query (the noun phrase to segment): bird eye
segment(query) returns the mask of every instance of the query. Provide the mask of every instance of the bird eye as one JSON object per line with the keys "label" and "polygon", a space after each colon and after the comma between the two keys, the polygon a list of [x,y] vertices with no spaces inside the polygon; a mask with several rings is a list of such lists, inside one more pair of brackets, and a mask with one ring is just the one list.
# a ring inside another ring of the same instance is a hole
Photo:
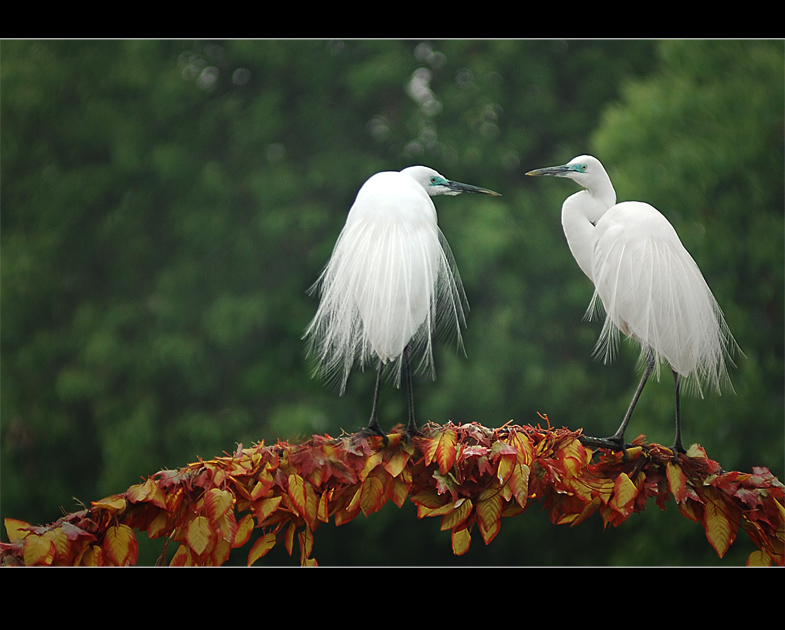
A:
{"label": "bird eye", "polygon": [[431,184],[436,184],[437,180],[438,179],[434,176],[431,176],[430,180]]}
{"label": "bird eye", "polygon": [[581,170],[581,171],[585,172],[587,170],[587,166],[584,164],[582,164],[580,168]]}

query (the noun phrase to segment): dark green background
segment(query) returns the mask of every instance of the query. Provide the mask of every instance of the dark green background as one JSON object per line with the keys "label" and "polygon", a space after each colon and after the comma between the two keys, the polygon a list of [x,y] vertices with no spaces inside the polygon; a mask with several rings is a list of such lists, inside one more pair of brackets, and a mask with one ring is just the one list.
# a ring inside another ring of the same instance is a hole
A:
{"label": "dark green background", "polygon": [[[783,41],[3,41],[0,45],[1,76],[2,242],[2,516],[45,524],[85,503],[119,491],[164,467],[174,468],[252,443],[355,430],[368,422],[374,374],[355,373],[343,398],[312,378],[300,338],[318,303],[305,293],[327,260],[358,187],[374,172],[424,163],[457,180],[498,190],[504,197],[436,198],[441,226],[453,248],[471,306],[465,340],[468,358],[442,346],[437,355],[438,380],[415,384],[419,421],[537,424],[546,413],[552,424],[604,435],[614,431],[637,384],[637,349],[626,342],[616,363],[606,367],[591,358],[600,325],[581,321],[593,288],[571,257],[560,228],[560,202],[577,189],[571,182],[526,178],[524,172],[591,152],[605,163],[621,200],[644,199],[665,213],[704,272],[744,353],[732,375],[737,395],[683,400],[685,443],[699,442],[727,471],[766,466],[783,479],[783,65]],[[523,516],[504,520],[499,537],[487,548],[477,534],[469,554],[455,558],[437,519],[417,520],[412,504],[316,531],[315,557],[321,564],[525,564],[529,565],[742,564],[753,547],[744,533],[720,562],[700,527],[681,517],[671,501],[665,513],[654,507],[605,532],[598,516],[574,529],[552,526],[537,503]],[[629,431],[669,445],[673,437],[672,382],[669,376],[647,386]],[[406,418],[403,392],[384,389],[380,421],[387,428]],[[142,541],[141,563],[154,562],[161,541]],[[297,563],[276,549],[264,563]]]}

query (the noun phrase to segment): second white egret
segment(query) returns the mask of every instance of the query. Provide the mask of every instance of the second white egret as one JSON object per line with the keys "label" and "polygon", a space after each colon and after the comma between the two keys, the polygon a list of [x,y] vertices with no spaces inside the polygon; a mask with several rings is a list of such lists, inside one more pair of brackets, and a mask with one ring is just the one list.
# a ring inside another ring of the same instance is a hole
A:
{"label": "second white egret", "polygon": [[350,371],[356,365],[363,369],[371,363],[378,363],[375,391],[370,420],[364,431],[387,439],[378,422],[378,403],[383,374],[387,369],[397,387],[403,373],[408,391],[408,417],[406,436],[417,433],[411,381],[411,365],[435,378],[432,341],[439,331],[454,332],[461,347],[461,326],[465,325],[466,298],[450,249],[438,225],[432,196],[474,193],[499,196],[497,192],[449,180],[434,170],[424,166],[412,166],[397,172],[381,172],[370,177],[360,189],[328,263],[313,288],[321,293],[318,311],[305,332],[309,354],[315,357],[319,374],[335,381],[343,395]]}
{"label": "second white egret", "polygon": [[681,437],[680,392],[682,379],[702,397],[704,386],[719,391],[731,385],[726,367],[737,347],[721,311],[699,268],[681,242],[670,222],[650,204],[634,201],[617,203],[615,190],[602,164],[595,157],[582,155],[563,165],[530,171],[526,175],[567,177],[585,189],[567,197],[562,207],[562,225],[570,249],[579,266],[594,284],[595,292],[586,315],[590,317],[602,307],[607,315],[595,351],[607,361],[614,357],[619,331],[640,344],[643,376],[618,430],[609,438],[587,438],[590,444],[611,447],[626,452],[624,433],[645,384],[652,372],[658,373],[660,361],[668,362],[674,375],[676,431],[673,447],[674,458],[685,451]]}

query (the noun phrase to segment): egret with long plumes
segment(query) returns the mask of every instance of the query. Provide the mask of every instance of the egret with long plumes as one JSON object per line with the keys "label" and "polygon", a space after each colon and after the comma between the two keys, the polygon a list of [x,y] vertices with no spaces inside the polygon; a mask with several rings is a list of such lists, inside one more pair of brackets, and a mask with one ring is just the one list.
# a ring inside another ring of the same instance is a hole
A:
{"label": "egret with long plumes", "polygon": [[471,193],[499,196],[497,192],[449,180],[434,170],[423,166],[413,166],[398,172],[381,172],[370,177],[360,189],[328,263],[312,289],[321,294],[318,310],[305,332],[309,354],[316,358],[317,373],[336,383],[342,395],[352,368],[377,364],[377,377],[370,420],[363,432],[387,438],[378,421],[378,405],[383,373],[387,370],[395,385],[399,387],[402,374],[406,382],[408,397],[407,437],[415,435],[417,430],[413,401],[411,367],[434,378],[433,339],[442,332],[453,333],[461,348],[461,327],[465,325],[466,296],[449,247],[438,225],[432,196]]}
{"label": "egret with long plumes", "polygon": [[668,362],[674,376],[676,432],[673,446],[674,458],[685,452],[681,434],[680,393],[682,382],[702,396],[704,389],[731,389],[727,367],[738,348],[726,324],[722,313],[699,268],[681,242],[670,222],[650,204],[634,201],[616,203],[616,193],[607,172],[596,157],[582,155],[563,165],[530,171],[526,175],[567,177],[584,188],[564,201],[561,215],[563,229],[570,249],[579,266],[596,288],[586,315],[606,314],[595,352],[608,362],[614,356],[620,332],[640,344],[643,376],[616,434],[607,438],[585,438],[585,443],[626,451],[624,434],[645,384],[653,371],[658,377],[660,362]]}

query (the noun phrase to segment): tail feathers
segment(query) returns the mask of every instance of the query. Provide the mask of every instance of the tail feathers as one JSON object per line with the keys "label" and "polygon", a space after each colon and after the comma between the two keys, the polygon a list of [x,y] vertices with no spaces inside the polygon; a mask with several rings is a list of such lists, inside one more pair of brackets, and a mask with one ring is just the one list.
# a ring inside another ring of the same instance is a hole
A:
{"label": "tail feathers", "polygon": [[620,332],[641,344],[640,367],[644,361],[649,348],[657,360],[655,373],[658,379],[660,362],[666,362],[682,377],[682,391],[703,396],[706,390],[733,392],[728,370],[733,364],[733,356],[740,351],[728,328],[721,310],[695,262],[681,246],[649,240],[640,248],[626,248],[622,243],[595,266],[595,292],[586,315],[590,320],[605,314],[603,326],[594,353],[608,363],[615,358]]}

